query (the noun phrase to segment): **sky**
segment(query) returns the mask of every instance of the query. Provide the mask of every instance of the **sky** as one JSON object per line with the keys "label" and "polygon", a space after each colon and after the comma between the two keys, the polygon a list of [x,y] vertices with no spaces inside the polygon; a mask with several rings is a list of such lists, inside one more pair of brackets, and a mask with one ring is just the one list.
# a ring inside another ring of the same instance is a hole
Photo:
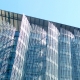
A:
{"label": "sky", "polygon": [[60,23],[72,26],[79,27],[80,29],[80,0],[0,0],[0,9],[13,12],[22,14],[24,13],[26,15],[34,17],[43,19],[51,21]]}

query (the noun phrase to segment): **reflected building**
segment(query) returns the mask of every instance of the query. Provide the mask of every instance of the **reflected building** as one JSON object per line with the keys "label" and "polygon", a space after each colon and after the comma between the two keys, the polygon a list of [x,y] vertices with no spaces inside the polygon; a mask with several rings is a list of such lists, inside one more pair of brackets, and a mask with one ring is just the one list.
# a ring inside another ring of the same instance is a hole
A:
{"label": "reflected building", "polygon": [[80,28],[78,28],[62,24],[54,22],[36,18],[19,14],[2,10],[0,10],[0,49],[0,80],[80,80],[80,58]]}

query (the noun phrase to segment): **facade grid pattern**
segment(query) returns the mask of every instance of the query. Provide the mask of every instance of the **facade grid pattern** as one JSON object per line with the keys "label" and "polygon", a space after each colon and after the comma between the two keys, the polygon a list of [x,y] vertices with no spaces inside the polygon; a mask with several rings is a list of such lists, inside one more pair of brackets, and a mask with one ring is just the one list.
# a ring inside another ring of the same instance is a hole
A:
{"label": "facade grid pattern", "polygon": [[[80,80],[80,41],[80,29],[78,28],[73,27],[57,23],[40,19],[27,16],[19,14],[6,11],[2,10],[0,10],[0,49],[0,80]],[[9,22],[10,24],[6,23]],[[14,25],[16,27],[13,27]],[[5,24],[3,23],[6,22]],[[11,26],[12,24],[13,26]]]}

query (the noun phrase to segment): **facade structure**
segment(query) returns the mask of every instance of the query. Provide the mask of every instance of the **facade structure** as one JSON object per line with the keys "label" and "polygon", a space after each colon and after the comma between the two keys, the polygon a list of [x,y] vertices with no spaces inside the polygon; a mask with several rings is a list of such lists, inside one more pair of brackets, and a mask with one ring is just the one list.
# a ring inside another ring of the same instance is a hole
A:
{"label": "facade structure", "polygon": [[[80,80],[80,41],[80,28],[76,28],[71,26],[66,25],[53,22],[36,18],[31,17],[23,15],[10,12],[2,10],[0,10],[0,32],[0,53],[0,80]],[[11,25],[15,26],[16,27],[11,27]],[[9,23],[9,24],[7,23],[8,21]],[[3,23],[6,22],[5,24]],[[8,42],[9,41],[11,42]],[[6,57],[7,56],[9,57]]]}

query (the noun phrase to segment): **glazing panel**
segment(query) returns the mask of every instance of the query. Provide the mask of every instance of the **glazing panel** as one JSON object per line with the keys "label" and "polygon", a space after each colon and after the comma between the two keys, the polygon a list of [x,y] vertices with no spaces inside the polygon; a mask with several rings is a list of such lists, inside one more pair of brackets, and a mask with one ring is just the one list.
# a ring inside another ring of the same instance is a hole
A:
{"label": "glazing panel", "polygon": [[6,12],[6,17],[8,17],[8,12]]}
{"label": "glazing panel", "polygon": [[42,25],[43,25],[43,20],[40,19],[40,20],[39,24]]}
{"label": "glazing panel", "polygon": [[3,17],[3,22],[5,22],[5,17]]}
{"label": "glazing panel", "polygon": [[10,19],[10,24],[13,25],[13,19]]}
{"label": "glazing panel", "polygon": [[0,16],[1,14],[1,9],[0,11]]}
{"label": "glazing panel", "polygon": [[[73,79],[71,79],[72,77],[71,75],[72,75],[72,65],[71,62],[73,61],[71,60],[71,40],[73,35],[71,32],[63,28],[60,29],[60,36],[59,36],[60,38],[59,38],[59,57],[58,60],[59,60],[59,71],[58,71],[59,72],[58,74],[59,74],[59,78],[61,80],[63,79],[63,80],[66,79],[66,80],[73,80]],[[66,40],[66,38],[69,38]],[[70,71],[68,72],[68,71]],[[67,74],[67,73],[69,73]],[[69,74],[69,75],[68,75]]]}
{"label": "glazing panel", "polygon": [[2,16],[0,16],[0,23],[2,20]]}
{"label": "glazing panel", "polygon": [[[10,55],[12,49],[12,46],[13,46],[14,33],[15,33],[15,30],[13,29],[14,28],[9,25],[10,24],[4,23],[0,25],[0,26],[2,30],[1,30],[1,32],[0,32],[0,59],[2,59],[2,61],[0,60],[0,66],[2,67],[0,68],[0,78],[1,80],[5,80],[7,76],[7,80],[9,80],[11,71],[12,68],[11,68],[12,66],[11,66],[12,64],[11,64],[13,60],[13,58]],[[8,74],[6,75],[6,74]],[[3,18],[4,19],[4,18]],[[11,29],[12,29],[12,30]],[[11,61],[11,62],[10,62]],[[2,65],[2,66],[1,65]],[[2,75],[1,74],[2,74]]]}
{"label": "glazing panel", "polygon": [[10,12],[10,18],[13,18],[13,13]]}
{"label": "glazing panel", "polygon": [[31,18],[31,23],[34,23],[34,18]]}
{"label": "glazing panel", "polygon": [[18,27],[17,26],[17,20],[14,20],[14,28],[15,26],[17,30]]}
{"label": "glazing panel", "polygon": [[2,11],[2,16],[5,16],[5,11]]}
{"label": "glazing panel", "polygon": [[18,20],[21,20],[22,19],[22,15],[20,14],[18,14]]}
{"label": "glazing panel", "polygon": [[35,20],[35,24],[39,24],[39,19],[36,18]]}
{"label": "glazing panel", "polygon": [[18,21],[18,30],[19,30],[21,25],[21,21]]}
{"label": "glazing panel", "polygon": [[14,18],[17,19],[17,15],[18,14],[14,13]]}
{"label": "glazing panel", "polygon": [[6,18],[6,22],[9,22],[9,20],[10,19]]}

